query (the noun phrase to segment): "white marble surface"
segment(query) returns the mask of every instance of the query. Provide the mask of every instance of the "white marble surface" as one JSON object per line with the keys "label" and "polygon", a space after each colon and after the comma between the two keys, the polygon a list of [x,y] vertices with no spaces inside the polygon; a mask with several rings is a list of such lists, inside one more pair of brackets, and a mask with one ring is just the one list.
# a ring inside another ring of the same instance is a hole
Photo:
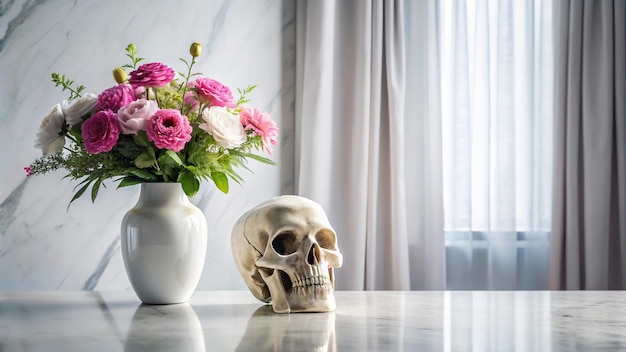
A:
{"label": "white marble surface", "polygon": [[0,292],[0,351],[265,351],[552,351],[593,351],[626,349],[626,291],[563,291],[559,292],[539,291],[356,292],[336,291],[337,311],[330,313],[310,313],[276,314],[245,291],[196,292],[188,304],[161,306],[143,306],[131,292],[47,291],[49,292]]}
{"label": "white marble surface", "polygon": [[86,92],[97,93],[113,84],[111,69],[127,62],[124,49],[128,43],[135,43],[140,53],[148,62],[161,61],[181,71],[179,57],[187,57],[190,43],[196,41],[203,43],[204,49],[196,68],[205,75],[219,80],[234,89],[256,83],[259,88],[250,96],[253,104],[271,113],[281,129],[280,145],[272,158],[280,164],[276,167],[251,163],[254,174],[241,170],[246,182],[241,186],[233,185],[228,195],[223,195],[210,184],[204,184],[200,193],[191,200],[205,212],[209,227],[208,245],[214,251],[207,259],[199,289],[245,289],[232,261],[229,238],[232,225],[243,212],[262,201],[277,195],[292,192],[293,173],[292,148],[295,59],[295,2],[291,0],[240,0],[140,1],[110,0],[77,1],[71,0],[13,0],[0,2],[0,189],[0,290],[124,290],[130,287],[123,266],[119,248],[119,229],[122,216],[137,201],[139,186],[115,191],[116,184],[109,181],[107,190],[101,191],[95,205],[85,196],[66,210],[76,184],[62,179],[63,172],[28,178],[22,169],[41,153],[33,147],[33,141],[41,120],[51,107],[68,96],[50,82],[50,72],[63,73],[86,87]]}

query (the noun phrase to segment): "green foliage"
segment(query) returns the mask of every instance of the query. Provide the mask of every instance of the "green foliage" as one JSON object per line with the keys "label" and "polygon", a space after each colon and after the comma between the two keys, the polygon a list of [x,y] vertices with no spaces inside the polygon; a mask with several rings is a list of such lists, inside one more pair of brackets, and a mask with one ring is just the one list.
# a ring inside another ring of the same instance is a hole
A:
{"label": "green foliage", "polygon": [[140,145],[134,141],[137,139],[129,135],[120,135],[117,146],[116,147],[118,152],[123,156],[127,158],[132,160],[137,158],[145,149],[148,145]]}
{"label": "green foliage", "polygon": [[257,86],[258,85],[251,85],[243,89],[237,88],[238,94],[239,92],[240,97],[238,100],[236,105],[239,106],[244,104],[250,102],[250,99],[246,98],[246,95],[252,92]]}
{"label": "green foliage", "polygon": [[121,67],[132,69],[136,69],[139,62],[145,59],[137,56],[136,46],[132,43],[127,46],[125,50],[126,52],[126,56],[131,60],[131,64],[126,64]]}
{"label": "green foliage", "polygon": [[153,148],[147,148],[147,150],[141,153],[134,161],[135,165],[139,168],[148,168],[156,166],[158,166],[158,165]]}
{"label": "green foliage", "polygon": [[224,193],[228,193],[229,189],[229,186],[228,179],[225,173],[216,171],[211,173],[211,178],[214,182],[218,189]]}
{"label": "green foliage", "polygon": [[61,75],[57,73],[51,73],[52,82],[55,83],[55,87],[61,86],[62,91],[69,91],[70,95],[68,99],[68,103],[75,99],[81,97],[81,93],[86,88],[82,85],[77,86],[79,87],[73,88],[72,86],[75,81],[68,79],[65,75]]}
{"label": "green foliage", "polygon": [[185,170],[179,174],[177,181],[180,182],[184,191],[188,196],[192,196],[196,194],[200,187],[200,182],[191,171]]}

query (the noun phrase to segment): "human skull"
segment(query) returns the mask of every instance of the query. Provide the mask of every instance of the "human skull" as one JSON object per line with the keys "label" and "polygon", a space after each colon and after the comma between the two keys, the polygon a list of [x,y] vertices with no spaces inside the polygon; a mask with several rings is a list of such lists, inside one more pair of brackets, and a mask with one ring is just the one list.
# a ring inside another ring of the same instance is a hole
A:
{"label": "human skull", "polygon": [[343,257],[338,248],[336,234],[330,224],[322,207],[310,199],[297,196],[280,196],[260,204],[242,215],[234,226],[231,239],[232,250],[237,267],[250,291],[256,298],[264,302],[271,302],[273,311],[277,313],[304,312],[322,312],[333,311],[336,306],[334,295],[334,274],[333,269],[341,266]]}

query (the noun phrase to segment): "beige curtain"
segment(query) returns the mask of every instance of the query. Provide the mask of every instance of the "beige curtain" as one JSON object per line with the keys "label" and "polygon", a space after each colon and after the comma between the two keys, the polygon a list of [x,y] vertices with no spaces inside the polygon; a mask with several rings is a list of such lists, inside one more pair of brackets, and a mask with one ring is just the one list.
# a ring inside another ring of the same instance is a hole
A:
{"label": "beige curtain", "polygon": [[555,59],[556,72],[555,111],[555,163],[553,225],[551,254],[550,285],[551,289],[626,289],[626,114],[625,110],[626,92],[626,2],[622,0],[573,1],[558,1],[555,8],[557,48]]}
{"label": "beige curtain", "polygon": [[[432,149],[427,155],[440,156],[440,132],[437,124],[415,123],[415,119],[427,119],[417,109],[407,115],[407,87],[405,6],[412,1],[394,0],[312,0],[297,2],[296,156],[296,193],[318,201],[325,209],[337,233],[340,248],[344,255],[344,266],[336,272],[338,289],[362,290],[387,289],[399,290],[420,289],[442,289],[444,281],[444,246],[440,159],[436,158],[433,166],[421,164],[427,157],[424,147],[419,150],[407,149],[427,142]],[[420,101],[423,111],[437,111],[436,107],[428,107],[428,94],[411,98]],[[422,16],[428,20],[417,24],[425,26],[438,19]],[[427,182],[432,176],[440,183]],[[426,128],[406,131],[415,126]],[[421,4],[426,7],[433,2],[426,1]],[[428,76],[419,84],[428,84]],[[431,53],[432,59],[437,57],[436,51]],[[432,105],[437,105],[439,100],[434,98]],[[407,167],[406,159],[414,163]]]}

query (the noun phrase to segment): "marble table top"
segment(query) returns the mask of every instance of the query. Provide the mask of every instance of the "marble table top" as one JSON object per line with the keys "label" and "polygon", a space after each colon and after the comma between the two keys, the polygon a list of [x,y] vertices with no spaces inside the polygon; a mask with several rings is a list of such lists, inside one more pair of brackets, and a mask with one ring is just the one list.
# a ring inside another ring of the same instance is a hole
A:
{"label": "marble table top", "polygon": [[0,292],[0,351],[305,351],[524,351],[577,350],[590,351],[626,349],[626,291],[494,291],[396,292],[382,291],[354,292],[336,291],[337,311],[330,313],[273,314],[270,307],[258,302],[248,291],[226,291],[196,292],[189,303],[160,306],[141,305],[133,292],[50,291],[46,292]]}

